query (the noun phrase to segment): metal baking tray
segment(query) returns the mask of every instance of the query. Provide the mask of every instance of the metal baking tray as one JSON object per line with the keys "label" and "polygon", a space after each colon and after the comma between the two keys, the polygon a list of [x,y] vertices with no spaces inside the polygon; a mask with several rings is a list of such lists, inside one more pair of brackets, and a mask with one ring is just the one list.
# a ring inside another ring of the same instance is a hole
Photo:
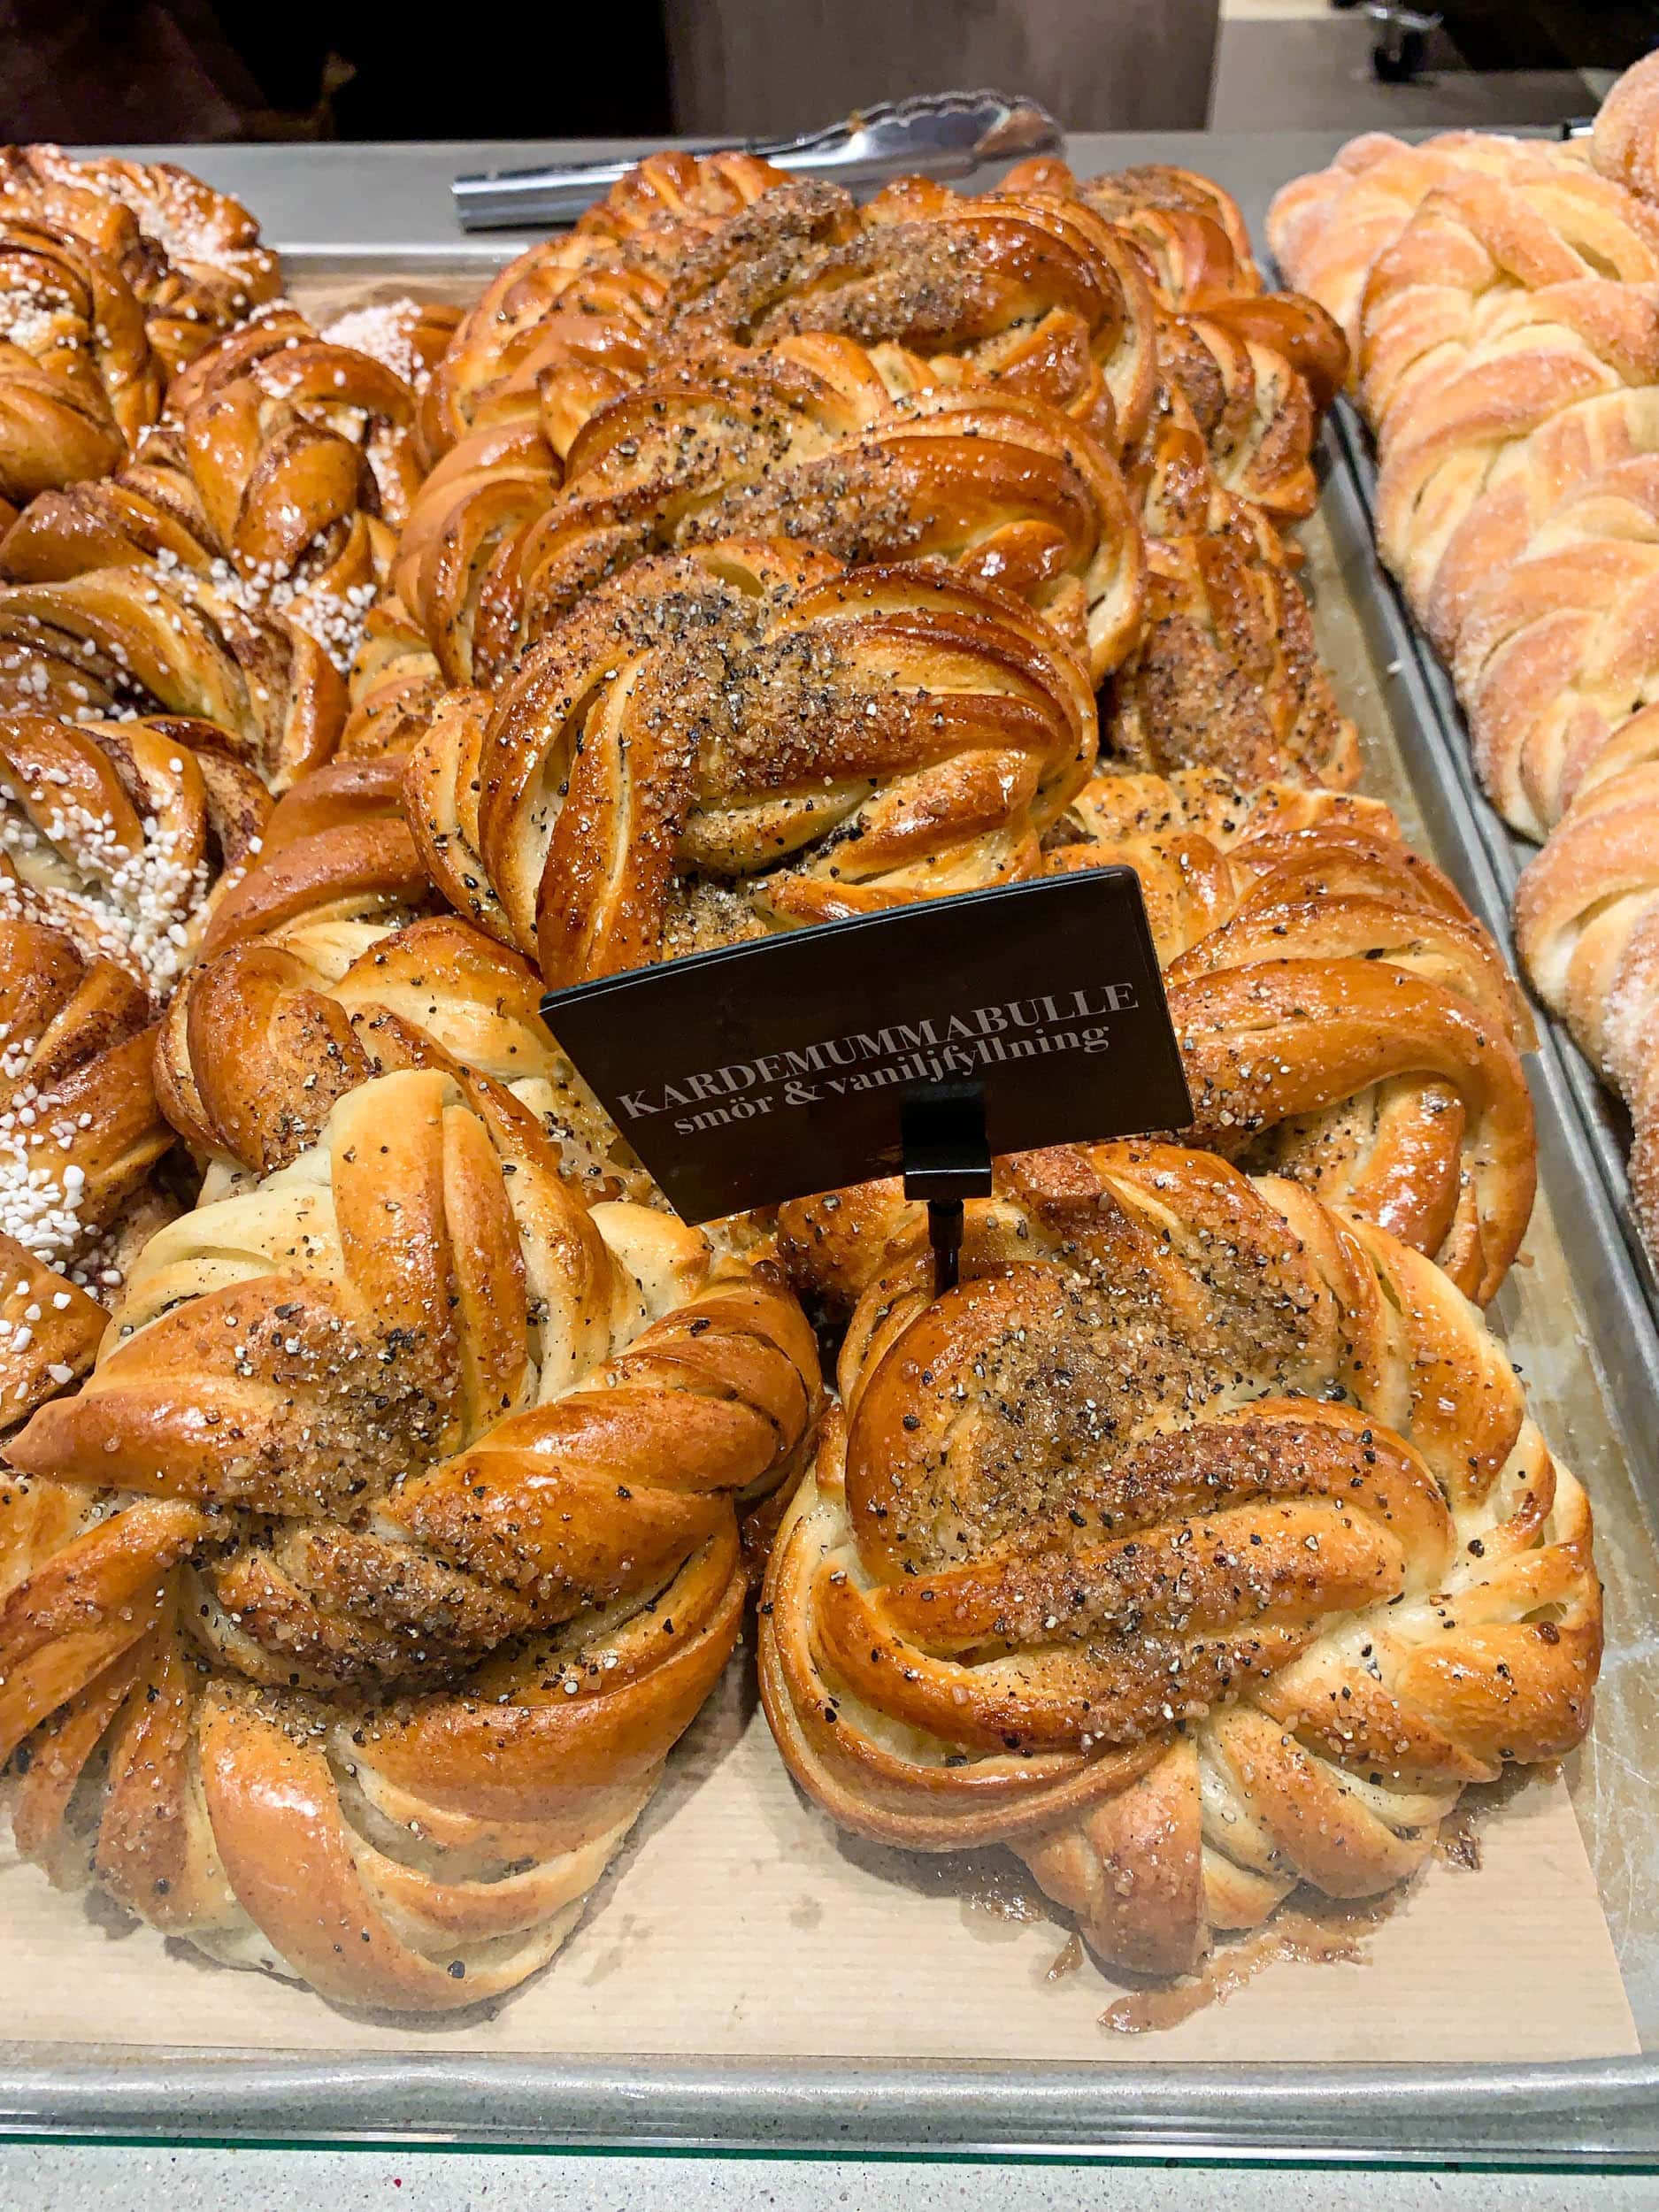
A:
{"label": "metal baking tray", "polygon": [[[1540,1144],[1540,1204],[1525,1256],[1495,1309],[1547,1429],[1592,1489],[1609,1599],[1609,1656],[1596,1732],[1566,1770],[1640,2032],[1641,2056],[1559,2065],[1180,2064],[1148,2061],[1058,2065],[641,2057],[574,2064],[554,2056],[196,2051],[173,2046],[0,2046],[0,2131],[164,2138],[430,2140],[1104,2157],[1294,2157],[1358,2162],[1647,2162],[1659,2155],[1659,1865],[1645,1777],[1659,1766],[1659,1694],[1645,1679],[1646,1654],[1659,1648],[1658,1349],[1647,1297],[1556,1038],[1548,1035],[1532,1067]],[[1361,460],[1340,426],[1327,437],[1325,496],[1305,540],[1321,641],[1367,744],[1370,788],[1393,802],[1490,926],[1504,929],[1509,881],[1463,772],[1461,749],[1414,636],[1374,555]],[[301,178],[303,217],[280,219],[277,149],[190,150],[194,165],[261,207],[271,236],[303,240],[288,256],[292,288],[302,298],[408,288],[465,298],[488,265],[438,231],[408,241],[393,211],[367,239],[349,230],[357,200],[339,189],[342,165],[281,150]],[[1163,157],[1204,166],[1258,216],[1272,185],[1327,154],[1335,139],[1310,134],[1276,141],[1138,134],[1074,144],[1079,169]],[[373,201],[387,211],[429,201],[442,174],[498,149],[374,149]],[[410,191],[392,189],[404,153]]]}

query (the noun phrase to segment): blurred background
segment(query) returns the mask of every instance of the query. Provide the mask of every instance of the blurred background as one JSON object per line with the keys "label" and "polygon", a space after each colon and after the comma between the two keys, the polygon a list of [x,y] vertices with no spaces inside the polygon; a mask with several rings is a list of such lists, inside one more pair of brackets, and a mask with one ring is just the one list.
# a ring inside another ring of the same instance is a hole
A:
{"label": "blurred background", "polygon": [[0,0],[0,41],[12,138],[93,142],[757,134],[825,122],[857,104],[925,89],[987,83],[1036,95],[1072,128],[1367,127],[1558,121],[1591,109],[1610,76],[1659,41],[1659,0],[1445,0],[1438,12],[1309,0],[931,0],[908,8],[891,0],[610,0],[594,11],[491,0],[488,38],[463,40],[434,13],[372,0]]}

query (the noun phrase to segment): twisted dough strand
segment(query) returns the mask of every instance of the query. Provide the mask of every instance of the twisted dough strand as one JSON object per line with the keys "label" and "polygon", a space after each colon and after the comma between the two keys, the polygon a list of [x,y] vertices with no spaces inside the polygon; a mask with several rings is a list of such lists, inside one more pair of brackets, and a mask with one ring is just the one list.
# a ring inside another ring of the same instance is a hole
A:
{"label": "twisted dough strand", "polygon": [[204,908],[217,870],[234,865],[256,837],[268,803],[262,785],[218,750],[218,732],[184,718],[73,725],[29,714],[0,717],[0,1423],[9,1425],[90,1365],[127,1241],[164,1214],[150,1173],[172,1141],[157,1107],[150,1073],[153,1015],[201,934]]}
{"label": "twisted dough strand", "polygon": [[[1179,391],[1202,434],[1221,485],[1277,518],[1294,519],[1310,513],[1317,497],[1310,452],[1321,415],[1340,387],[1348,363],[1342,335],[1319,303],[1294,293],[1268,293],[1251,257],[1246,226],[1235,204],[1215,185],[1188,171],[1154,164],[1079,182],[1063,165],[1041,158],[1013,171],[1004,190],[1038,189],[1080,200],[1133,242],[1150,274],[1156,305],[1156,345],[1161,383]],[[1141,422],[1134,442],[1145,436],[1150,417]]]}
{"label": "twisted dough strand", "polygon": [[659,360],[724,344],[764,348],[810,333],[839,334],[868,347],[896,346],[924,357],[934,380],[969,376],[1056,405],[1114,452],[1138,442],[1149,419],[1157,376],[1152,302],[1141,267],[1126,242],[1087,204],[1048,192],[1005,188],[992,196],[964,196],[918,177],[890,183],[862,211],[845,190],[822,182],[778,186],[687,251],[672,273],[649,342]]}
{"label": "twisted dough strand", "polygon": [[333,753],[347,711],[344,682],[320,641],[281,616],[252,613],[186,572],[117,567],[96,569],[64,582],[0,587],[0,709],[48,710],[72,719],[130,710],[188,717],[217,725],[229,750],[278,791]]}
{"label": "twisted dough strand", "polygon": [[16,582],[56,583],[112,566],[150,567],[200,579],[255,612],[282,611],[326,646],[342,673],[349,667],[368,607],[387,579],[395,541],[420,475],[413,434],[414,395],[405,383],[372,357],[321,339],[296,312],[277,309],[225,338],[173,381],[166,422],[146,434],[135,456],[116,476],[37,497],[0,542],[0,569]]}
{"label": "twisted dough strand", "polygon": [[795,1777],[843,1826],[924,1851],[1010,1843],[1107,1962],[1162,1975],[1192,1970],[1218,1930],[1257,1924],[1299,1881],[1345,1897],[1386,1890],[1419,1864],[1464,1785],[1568,1749],[1585,1732],[1601,1642],[1587,1502],[1533,1429],[1502,1350],[1440,1271],[1376,1228],[1345,1223],[1291,1184],[1248,1180],[1214,1158],[1158,1146],[1096,1146],[1027,1156],[1005,1201],[973,1209],[962,1286],[932,1301],[926,1252],[908,1256],[861,1302],[841,1356],[844,1419],[830,1425],[772,1555],[760,1630],[761,1686],[768,1717]]}
{"label": "twisted dough strand", "polygon": [[57,146],[41,144],[0,149],[0,200],[9,211],[33,215],[85,237],[116,259],[144,308],[150,343],[172,377],[227,331],[277,295],[280,284],[276,256],[260,243],[257,224],[237,202],[174,164],[145,164],[113,156],[72,159]]}
{"label": "twisted dough strand", "polygon": [[[1488,1302],[1502,1283],[1530,1219],[1536,1176],[1532,1116],[1519,1055],[1534,1042],[1526,1007],[1494,946],[1440,873],[1401,845],[1394,820],[1379,803],[1281,787],[1247,799],[1221,782],[1191,773],[1172,782],[1102,770],[1049,835],[1048,872],[1126,864],[1141,880],[1196,1118],[1184,1139],[1260,1171],[1288,1175],[1330,1203],[1352,1210],[1435,1260],[1465,1294]],[[921,1226],[920,1207],[904,1202],[896,1179],[786,1204],[779,1212],[780,1250],[795,1279],[817,1295],[850,1305]]]}
{"label": "twisted dough strand", "polygon": [[19,506],[42,490],[104,473],[118,465],[143,426],[154,420],[160,405],[164,379],[145,331],[142,310],[119,271],[91,244],[43,225],[9,217],[0,222],[0,500]]}
{"label": "twisted dough strand", "polygon": [[478,926],[534,955],[549,984],[639,964],[667,949],[1010,879],[1035,870],[1038,838],[1082,781],[1094,749],[1093,703],[1083,672],[1017,599],[920,565],[839,572],[826,557],[764,542],[701,548],[695,558],[639,563],[541,640],[495,703],[459,692],[410,758],[409,818],[435,882]]}
{"label": "twisted dough strand", "polygon": [[[198,1210],[151,1240],[95,1376],[77,1399],[44,1409],[18,1440],[0,1514],[0,1746],[31,1745],[16,1821],[23,1848],[96,1877],[143,1917],[234,1962],[271,1964],[344,2001],[433,2010],[511,1988],[557,1948],[732,1649],[743,1593],[732,1499],[776,1479],[811,1424],[817,1385],[812,1337],[795,1308],[765,1279],[718,1271],[703,1238],[656,1213],[575,1202],[532,1117],[489,1080],[418,1069],[373,1081],[335,1103],[321,1145],[242,1195]],[[104,1743],[109,1764],[92,1798],[73,1793]]]}
{"label": "twisted dough strand", "polygon": [[[488,1074],[531,1110],[557,1148],[564,1174],[589,1200],[650,1197],[649,1181],[540,1018],[541,985],[526,962],[451,916],[434,916],[388,929],[384,914],[351,919],[315,906],[260,938],[235,944],[196,970],[170,1003],[157,1043],[156,1083],[163,1111],[200,1158],[268,1174],[317,1142],[334,1101],[380,1074],[411,1066]],[[261,1070],[257,1086],[246,1079],[249,1066]]]}
{"label": "twisted dough strand", "polygon": [[1105,452],[1056,410],[1010,391],[931,386],[841,337],[805,335],[755,353],[729,348],[675,361],[592,417],[569,451],[563,491],[542,512],[542,480],[512,462],[463,484],[434,531],[420,518],[405,536],[396,573],[400,599],[421,623],[451,681],[495,682],[524,644],[619,567],[649,554],[741,534],[795,537],[855,564],[927,556],[996,580],[1029,597],[1088,658],[1096,680],[1121,658],[1139,629],[1141,544],[1118,471]]}

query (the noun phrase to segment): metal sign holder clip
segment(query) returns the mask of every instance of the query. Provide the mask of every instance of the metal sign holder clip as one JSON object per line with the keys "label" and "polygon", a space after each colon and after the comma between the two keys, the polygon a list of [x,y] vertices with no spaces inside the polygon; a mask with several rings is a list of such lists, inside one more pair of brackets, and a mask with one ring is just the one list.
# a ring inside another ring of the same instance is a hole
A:
{"label": "metal sign holder clip", "polygon": [[955,1287],[958,1281],[965,1199],[989,1195],[992,1189],[992,1161],[987,1135],[984,1086],[977,1080],[917,1084],[906,1091],[902,1101],[902,1146],[904,1194],[908,1199],[926,1201],[928,1207],[929,1237],[933,1255],[935,1296]]}

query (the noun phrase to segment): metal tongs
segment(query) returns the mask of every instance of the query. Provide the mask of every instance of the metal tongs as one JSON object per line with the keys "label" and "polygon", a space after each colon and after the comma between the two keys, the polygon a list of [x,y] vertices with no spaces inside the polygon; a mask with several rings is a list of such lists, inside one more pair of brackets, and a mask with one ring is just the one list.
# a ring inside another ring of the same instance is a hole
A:
{"label": "metal tongs", "polygon": [[[1048,111],[1031,98],[984,90],[922,96],[875,106],[814,133],[788,139],[742,142],[736,150],[764,157],[791,172],[856,186],[913,173],[943,180],[964,177],[983,165],[1058,149],[1064,134]],[[569,222],[597,201],[634,165],[632,161],[608,160],[457,178],[451,186],[459,223],[467,231]],[[699,152],[727,150],[730,142],[710,140],[690,149]]]}

